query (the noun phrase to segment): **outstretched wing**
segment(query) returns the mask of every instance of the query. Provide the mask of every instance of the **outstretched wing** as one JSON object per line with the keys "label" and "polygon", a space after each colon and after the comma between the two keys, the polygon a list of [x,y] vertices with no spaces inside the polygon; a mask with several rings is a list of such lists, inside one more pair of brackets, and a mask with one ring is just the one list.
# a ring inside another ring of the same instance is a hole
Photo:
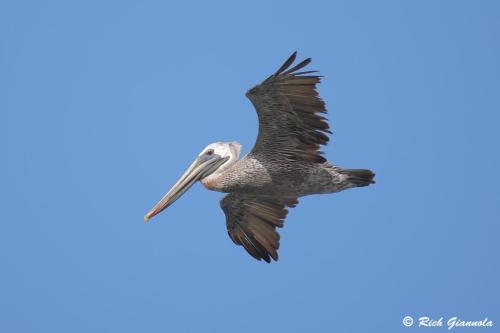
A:
{"label": "outstretched wing", "polygon": [[221,206],[226,216],[226,221],[228,234],[235,244],[242,245],[249,254],[258,260],[262,259],[269,263],[272,259],[277,261],[280,236],[276,229],[282,227],[288,211],[285,207],[295,207],[298,202],[296,198],[281,198],[257,197],[236,193],[232,193],[225,196],[221,201]]}
{"label": "outstretched wing", "polygon": [[326,161],[320,150],[320,145],[326,144],[329,140],[327,133],[331,134],[326,118],[319,114],[327,112],[325,106],[316,89],[316,84],[320,82],[320,75],[310,75],[317,71],[311,71],[297,72],[311,62],[311,58],[307,58],[294,67],[290,68],[296,57],[295,51],[284,64],[275,73],[258,85],[250,89],[246,94],[256,109],[259,120],[259,133],[251,154],[263,156],[274,159],[278,158],[322,163]]}

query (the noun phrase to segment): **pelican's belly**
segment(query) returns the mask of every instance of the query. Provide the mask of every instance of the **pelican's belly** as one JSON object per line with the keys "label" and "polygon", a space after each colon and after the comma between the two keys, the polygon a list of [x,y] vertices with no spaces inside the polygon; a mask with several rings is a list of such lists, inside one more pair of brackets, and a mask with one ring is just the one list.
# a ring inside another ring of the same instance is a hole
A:
{"label": "pelican's belly", "polygon": [[291,197],[303,195],[304,191],[308,191],[304,187],[304,180],[308,178],[308,171],[304,172],[301,168],[290,168],[290,166],[279,164],[263,164],[257,160],[242,160],[242,163],[231,168],[218,177],[216,181],[204,185],[216,191],[227,192],[237,192],[250,194],[276,196],[282,196]]}

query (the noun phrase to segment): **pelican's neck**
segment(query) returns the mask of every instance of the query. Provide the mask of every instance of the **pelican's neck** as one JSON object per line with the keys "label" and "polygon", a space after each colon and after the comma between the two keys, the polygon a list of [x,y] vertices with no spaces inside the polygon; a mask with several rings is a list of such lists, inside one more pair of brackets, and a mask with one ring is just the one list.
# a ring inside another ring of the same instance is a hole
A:
{"label": "pelican's neck", "polygon": [[222,185],[222,180],[225,175],[230,168],[239,160],[238,157],[234,157],[232,156],[229,160],[211,174],[201,180],[202,184],[207,188],[211,190],[218,191],[222,191],[223,183]]}

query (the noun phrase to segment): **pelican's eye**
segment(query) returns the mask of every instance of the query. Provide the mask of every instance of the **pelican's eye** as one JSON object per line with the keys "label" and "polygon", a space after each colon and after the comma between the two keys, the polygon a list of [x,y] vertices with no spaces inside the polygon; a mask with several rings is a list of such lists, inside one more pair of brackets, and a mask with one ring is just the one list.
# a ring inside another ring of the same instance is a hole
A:
{"label": "pelican's eye", "polygon": [[204,153],[207,155],[211,155],[215,152],[214,151],[213,149],[209,149]]}

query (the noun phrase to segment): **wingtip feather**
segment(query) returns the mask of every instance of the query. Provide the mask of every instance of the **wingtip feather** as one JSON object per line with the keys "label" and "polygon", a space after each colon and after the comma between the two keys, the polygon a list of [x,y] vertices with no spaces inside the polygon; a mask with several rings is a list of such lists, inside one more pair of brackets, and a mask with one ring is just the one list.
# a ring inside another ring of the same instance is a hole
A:
{"label": "wingtip feather", "polygon": [[278,76],[279,75],[289,67],[295,60],[297,55],[297,51],[296,51],[292,53],[292,54],[282,65],[275,73],[274,76]]}

